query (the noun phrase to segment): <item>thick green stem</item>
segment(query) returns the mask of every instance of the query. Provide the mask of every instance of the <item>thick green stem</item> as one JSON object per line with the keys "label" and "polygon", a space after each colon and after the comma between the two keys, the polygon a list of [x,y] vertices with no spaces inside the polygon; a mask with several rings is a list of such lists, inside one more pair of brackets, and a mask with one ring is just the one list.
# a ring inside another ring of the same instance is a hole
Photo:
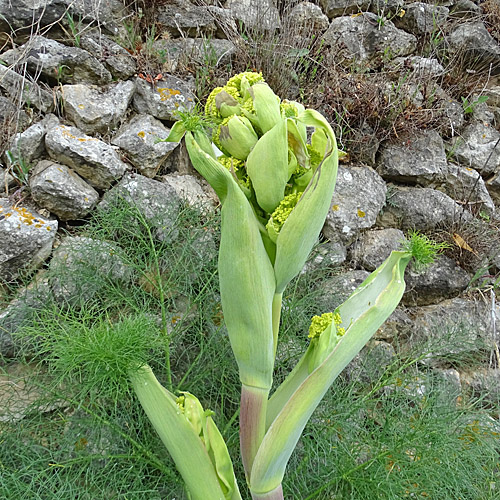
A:
{"label": "thick green stem", "polygon": [[242,386],[240,412],[240,444],[242,460],[248,482],[250,478],[250,474],[255,456],[265,434],[266,414],[269,389],[265,389],[243,385]]}
{"label": "thick green stem", "polygon": [[251,492],[252,498],[254,500],[283,500],[284,498],[281,483],[279,486],[270,492],[265,493],[261,494]]}
{"label": "thick green stem", "polygon": [[276,356],[277,344],[278,340],[278,336],[280,323],[280,319],[282,302],[282,293],[274,295],[273,299],[272,308],[272,321],[273,337],[274,359]]}

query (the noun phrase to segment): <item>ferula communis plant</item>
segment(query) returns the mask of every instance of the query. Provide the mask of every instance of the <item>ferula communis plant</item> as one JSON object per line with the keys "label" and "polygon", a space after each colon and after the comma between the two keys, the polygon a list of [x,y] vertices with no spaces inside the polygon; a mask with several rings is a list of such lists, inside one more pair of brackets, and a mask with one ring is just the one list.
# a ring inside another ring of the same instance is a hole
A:
{"label": "ferula communis plant", "polygon": [[[433,249],[430,241],[414,233],[402,251],[394,251],[382,265],[371,274],[340,307],[312,320],[309,347],[289,375],[270,397],[279,331],[282,293],[287,285],[301,270],[320,232],[329,209],[336,181],[339,151],[332,128],[321,114],[296,102],[280,101],[259,74],[247,72],[232,77],[224,87],[216,88],[207,99],[204,116],[181,112],[167,140],[178,141],[184,136],[189,156],[195,168],[212,186],[220,199],[222,220],[218,270],[224,319],[242,383],[240,417],[240,446],[247,484],[254,500],[283,498],[282,481],[288,461],[309,418],[336,377],[361,349],[397,306],[405,290],[404,271],[412,256],[426,255],[428,261]],[[227,449],[211,417],[192,394],[184,395],[182,409],[174,396],[160,386],[149,368],[131,374],[134,388],[145,410],[172,456],[194,499],[238,499],[240,495]],[[183,442],[190,442],[188,454]],[[207,123],[213,132],[209,137]]]}

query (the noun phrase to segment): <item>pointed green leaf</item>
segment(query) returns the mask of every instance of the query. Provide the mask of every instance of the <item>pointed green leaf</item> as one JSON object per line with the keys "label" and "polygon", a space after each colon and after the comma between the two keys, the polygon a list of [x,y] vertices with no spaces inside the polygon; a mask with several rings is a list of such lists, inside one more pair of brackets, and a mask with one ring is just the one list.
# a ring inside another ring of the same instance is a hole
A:
{"label": "pointed green leaf", "polygon": [[175,122],[171,129],[167,138],[163,139],[163,141],[168,142],[180,142],[186,131],[185,127],[182,121],[178,121],[176,122]]}
{"label": "pointed green leaf", "polygon": [[322,115],[313,110],[308,109],[299,116],[298,120],[308,125],[317,127],[324,131],[328,139],[324,159],[316,169],[307,187],[298,203],[285,222],[278,236],[275,266],[275,271],[277,286],[277,293],[281,293],[292,278],[296,276],[303,266],[321,231],[329,209],[335,186],[338,167],[338,151],[333,131]]}
{"label": "pointed green leaf", "polygon": [[348,300],[337,309],[343,320],[342,326],[347,331],[320,366],[308,375],[307,364],[301,359],[297,368],[269,400],[268,411],[276,415],[269,427],[255,458],[250,478],[250,487],[253,492],[261,494],[271,491],[281,483],[287,463],[308,420],[330,386],[339,374],[396,308],[405,290],[404,271],[411,257],[407,252],[392,252],[391,256],[358,287]]}

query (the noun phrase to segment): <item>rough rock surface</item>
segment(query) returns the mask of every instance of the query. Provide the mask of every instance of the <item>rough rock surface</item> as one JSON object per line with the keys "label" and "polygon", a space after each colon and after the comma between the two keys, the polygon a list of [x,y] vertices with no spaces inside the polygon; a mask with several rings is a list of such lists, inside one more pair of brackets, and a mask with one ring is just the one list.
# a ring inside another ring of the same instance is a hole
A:
{"label": "rough rock surface", "polygon": [[461,292],[467,288],[471,277],[468,272],[456,265],[455,261],[445,256],[440,256],[436,261],[427,268],[421,272],[415,272],[411,266],[408,267],[405,273],[406,290],[402,300],[403,304],[411,306],[432,304],[456,296]]}
{"label": "rough rock surface", "polygon": [[416,35],[419,35],[433,33],[437,27],[443,25],[448,17],[449,11],[447,7],[419,2],[414,2],[416,3],[405,4],[404,8],[405,12],[404,16],[400,18],[397,23],[398,26]]}
{"label": "rough rock surface", "polygon": [[126,167],[112,147],[102,141],[84,134],[78,128],[60,125],[48,129],[45,140],[48,153],[55,161],[69,166],[96,188],[108,188],[124,174]]}
{"label": "rough rock surface", "polygon": [[413,69],[414,76],[424,78],[436,78],[445,74],[445,68],[441,65],[437,59],[418,56],[411,56],[407,57],[398,57],[389,63],[389,67],[391,70],[396,72],[407,71],[407,67]]}
{"label": "rough rock surface", "polygon": [[461,379],[467,389],[468,388],[474,395],[474,396],[484,398],[483,400],[490,403],[497,404],[500,402],[500,369],[496,368],[481,368],[471,373],[464,373],[461,375]]}
{"label": "rough rock surface", "polygon": [[61,244],[54,252],[49,269],[49,279],[54,298],[61,303],[69,303],[76,307],[93,298],[111,284],[129,280],[132,276],[132,270],[121,260],[119,249],[110,243],[85,237],[66,237]]}
{"label": "rough rock surface", "polygon": [[56,84],[60,82],[65,83],[79,83],[102,84],[109,83],[112,78],[108,70],[94,57],[88,52],[77,47],[70,47],[42,36],[33,36],[28,43],[18,48],[7,51],[2,54],[2,59],[9,64],[26,65],[29,71],[34,74],[39,73],[50,82]]}
{"label": "rough rock surface", "polygon": [[171,36],[176,37],[196,37],[202,34],[206,36],[215,33],[216,27],[214,18],[210,13],[207,7],[193,4],[187,0],[170,0],[169,2],[158,6],[157,15],[157,20],[167,29]]}
{"label": "rough rock surface", "polygon": [[491,67],[491,74],[494,75],[500,74],[500,46],[490,34],[484,25],[480,20],[472,22],[459,24],[446,38],[449,45],[449,50],[453,55],[457,55],[466,60],[472,70],[487,70]]}
{"label": "rough rock surface", "polygon": [[164,139],[169,135],[169,130],[158,120],[149,115],[137,115],[130,121],[123,125],[111,142],[125,151],[127,159],[139,170],[141,174],[150,177],[154,177],[167,157],[178,145],[178,143],[164,142],[156,142],[160,139]]}
{"label": "rough rock surface", "polygon": [[248,27],[258,27],[268,30],[277,29],[280,25],[279,12],[272,0],[227,0],[225,7],[230,10],[231,14],[236,20],[241,22]]}
{"label": "rough rock surface", "polygon": [[62,86],[61,93],[64,103],[64,110],[67,117],[82,131],[89,134],[106,133],[115,128],[120,124],[126,113],[135,91],[135,85],[133,81],[125,81],[116,83],[104,88],[95,87],[82,84]]}
{"label": "rough rock surface", "polygon": [[476,211],[483,211],[491,217],[495,212],[495,206],[483,179],[477,171],[471,168],[458,165],[452,163],[448,163],[442,172],[442,176],[437,178],[429,186],[443,191],[455,200],[459,201],[465,205],[468,205]]}
{"label": "rough rock surface", "polygon": [[419,183],[424,185],[435,179],[437,176],[442,177],[445,171],[447,163],[446,155],[443,141],[440,135],[434,130],[421,132],[401,144],[397,143],[387,144],[382,145],[380,149],[380,157],[378,162],[377,171],[385,180],[402,182]]}
{"label": "rough rock surface", "polygon": [[382,264],[384,260],[388,257],[392,251],[400,249],[401,245],[405,238],[403,232],[395,228],[386,228],[388,229],[370,230],[362,233],[355,245],[352,252],[352,259],[357,262],[367,270],[372,271]]}
{"label": "rough rock surface", "polygon": [[30,176],[29,183],[31,193],[34,200],[42,207],[57,215],[62,220],[73,220],[86,216],[96,205],[99,198],[99,194],[71,169],[64,165],[58,164],[48,160],[42,160],[37,165]]}
{"label": "rough rock surface", "polygon": [[136,93],[133,100],[133,105],[137,112],[151,115],[162,120],[175,121],[176,119],[175,115],[178,110],[183,109],[189,110],[193,108],[195,101],[195,97],[187,83],[180,79],[173,76],[165,75],[164,78],[153,86],[141,78],[136,78]]}
{"label": "rough rock surface", "polygon": [[179,211],[179,198],[174,188],[166,182],[161,182],[136,174],[126,174],[119,183],[106,193],[98,206],[98,210],[107,210],[111,207],[124,203],[138,212],[138,225],[141,216],[154,226],[154,236],[162,241],[172,241],[178,236],[173,226]]}
{"label": "rough rock surface", "polygon": [[34,20],[39,28],[52,26],[61,20],[65,21],[66,13],[70,7],[75,19],[80,18],[83,23],[98,23],[100,28],[113,35],[117,35],[124,30],[122,21],[127,15],[127,10],[123,3],[118,0],[92,1],[57,0],[45,0],[41,2],[30,0],[0,0],[0,32],[10,33],[12,28],[19,34],[28,34]]}
{"label": "rough rock surface", "polygon": [[354,270],[352,271],[348,271],[337,276],[335,276],[323,282],[322,287],[323,292],[318,301],[318,309],[322,311],[333,311],[346,300],[369,275],[368,271],[358,270]]}
{"label": "rough rock surface", "polygon": [[[45,151],[45,137],[47,129],[58,124],[57,116],[49,114],[45,118],[29,127],[24,131],[15,135],[9,148],[9,150],[12,155],[12,159],[25,162],[25,163],[30,164],[34,160],[41,157]],[[10,164],[8,160],[6,164]]]}
{"label": "rough rock surface", "polygon": [[[478,301],[462,298],[453,298],[437,304],[412,309],[412,315],[414,324],[409,345],[428,353],[427,357],[432,360],[441,357],[445,358],[450,354],[463,354],[467,355],[492,344],[491,306]],[[500,318],[500,309],[497,304],[495,315],[497,323]]]}
{"label": "rough rock surface", "polygon": [[381,177],[372,169],[368,167],[355,167],[347,168],[339,167],[336,187],[331,206],[323,231],[324,235],[331,241],[340,241],[346,244],[353,242],[360,230],[372,227],[375,223],[377,217],[385,202],[386,187]]}
{"label": "rough rock surface", "polygon": [[293,7],[288,16],[288,22],[293,26],[297,26],[306,34],[311,30],[323,32],[329,27],[329,18],[324,14],[319,6],[309,1],[305,1],[299,3]]}
{"label": "rough rock surface", "polygon": [[49,257],[58,227],[57,221],[49,219],[24,206],[14,205],[7,198],[0,198],[0,205],[0,250],[0,281],[7,281],[16,277],[21,270],[28,268],[36,268]]}
{"label": "rough rock surface", "polygon": [[331,22],[330,26],[323,36],[326,44],[336,48],[335,56],[337,60],[343,58],[360,62],[369,60],[388,50],[392,57],[409,55],[416,49],[416,37],[396,28],[392,22],[387,20],[380,27],[376,15],[371,13],[363,13],[362,15],[349,17],[344,16],[336,18]]}
{"label": "rough rock surface", "polygon": [[470,213],[466,212],[451,198],[442,192],[428,188],[391,186],[388,192],[386,205],[378,221],[379,225],[386,227],[397,227],[404,230],[413,229],[424,231],[430,230],[442,225],[450,227],[453,223],[461,218],[465,221],[472,219]]}
{"label": "rough rock surface", "polygon": [[301,274],[304,274],[318,269],[333,268],[338,266],[346,261],[347,251],[346,247],[339,242],[330,242],[328,241],[320,244],[312,250],[311,254],[305,264]]}
{"label": "rough rock surface", "polygon": [[135,59],[123,47],[106,36],[99,31],[92,32],[83,34],[80,39],[80,47],[92,54],[102,63],[112,75],[116,79],[126,80],[135,74],[137,67]]}
{"label": "rough rock surface", "polygon": [[490,174],[496,171],[500,166],[500,133],[493,127],[480,122],[469,124],[459,137],[455,137],[451,142],[451,150],[455,158],[464,166],[473,168],[484,174]]}
{"label": "rough rock surface", "polygon": [[326,0],[321,0],[320,3],[326,15],[330,18],[344,15],[353,14],[370,10],[374,12],[381,12],[383,8],[386,13],[395,12],[404,4],[404,0]]}
{"label": "rough rock surface", "polygon": [[213,209],[215,204],[213,198],[208,195],[202,188],[196,177],[192,175],[184,175],[170,174],[163,177],[163,179],[172,187],[173,187],[179,198],[185,201],[190,205],[199,207],[203,210]]}
{"label": "rough rock surface", "polygon": [[234,44],[229,40],[213,39],[209,40],[205,39],[179,38],[177,39],[165,39],[157,40],[154,44],[154,49],[157,51],[163,62],[163,69],[169,72],[173,72],[195,62],[202,65],[206,65],[208,60],[217,66],[230,62],[231,56],[235,50]]}
{"label": "rough rock surface", "polygon": [[47,113],[53,110],[54,106],[54,100],[51,93],[43,89],[35,82],[28,78],[28,81],[20,74],[6,66],[0,65],[0,86],[7,94],[18,102],[24,104],[28,103],[40,111]]}

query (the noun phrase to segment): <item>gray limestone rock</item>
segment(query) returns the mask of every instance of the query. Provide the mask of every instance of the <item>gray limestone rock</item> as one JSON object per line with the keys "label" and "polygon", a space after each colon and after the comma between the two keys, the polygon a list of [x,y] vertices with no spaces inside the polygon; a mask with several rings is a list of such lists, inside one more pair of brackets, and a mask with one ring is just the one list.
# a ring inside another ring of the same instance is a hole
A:
{"label": "gray limestone rock", "polygon": [[14,205],[7,198],[1,198],[0,203],[0,248],[0,281],[8,281],[15,278],[21,271],[27,268],[32,269],[37,267],[45,261],[51,253],[54,240],[58,227],[57,221],[42,216],[26,206]]}
{"label": "gray limestone rock", "polygon": [[411,266],[408,267],[405,273],[406,290],[401,303],[411,306],[433,304],[448,298],[454,297],[467,288],[471,278],[468,272],[456,265],[455,261],[445,256],[439,256],[434,263],[421,272],[415,272]]}
{"label": "gray limestone rock", "polygon": [[399,72],[405,72],[409,69],[413,70],[413,76],[422,78],[425,77],[436,78],[445,74],[445,70],[438,60],[433,58],[427,58],[419,56],[411,56],[407,57],[398,57],[396,58],[388,64],[388,68],[392,71]]}
{"label": "gray limestone rock", "polygon": [[12,98],[17,102],[20,102],[25,105],[29,104],[38,110],[45,113],[52,111],[54,108],[54,99],[52,93],[43,89],[28,75],[21,74],[5,66],[0,65],[0,87]]}
{"label": "gray limestone rock", "polygon": [[458,24],[457,26],[446,38],[451,56],[459,56],[460,60],[464,60],[471,70],[480,70],[489,72],[492,75],[500,74],[500,46],[487,30],[481,21],[470,22]]}
{"label": "gray limestone rock", "polygon": [[421,231],[427,231],[442,226],[451,227],[453,223],[461,218],[465,222],[470,221],[472,217],[469,212],[465,211],[451,198],[442,192],[429,188],[391,186],[388,191],[387,198],[387,203],[377,222],[384,227],[396,227],[404,230],[415,229]]}
{"label": "gray limestone rock", "polygon": [[317,31],[324,32],[329,26],[329,18],[324,14],[319,6],[309,1],[303,1],[294,6],[288,15],[288,22],[293,26],[299,27],[304,33],[308,33],[311,31]]}
{"label": "gray limestone rock", "polygon": [[61,87],[61,95],[64,101],[64,111],[66,115],[79,129],[88,134],[105,133],[116,128],[124,118],[135,91],[135,84],[131,80],[110,85],[104,88],[81,84],[73,85],[65,85]]}
{"label": "gray limestone rock", "polygon": [[493,173],[500,168],[500,134],[493,126],[479,122],[468,125],[461,135],[454,138],[451,141],[450,151],[457,160],[466,167],[474,168],[484,175]]}
{"label": "gray limestone rock", "polygon": [[133,106],[137,112],[151,115],[162,120],[176,121],[176,111],[184,109],[189,110],[193,108],[195,103],[195,97],[187,83],[173,76],[165,75],[161,81],[156,82],[154,86],[140,78],[136,78],[136,93],[133,99]]}
{"label": "gray limestone rock", "polygon": [[88,214],[97,204],[99,197],[98,193],[71,169],[64,165],[58,164],[48,160],[42,160],[37,165],[30,176],[29,185],[33,199],[42,207],[57,215],[60,220],[73,220],[81,218]]}
{"label": "gray limestone rock", "polygon": [[120,179],[125,172],[126,166],[112,147],[102,141],[84,134],[78,128],[59,125],[48,129],[45,140],[46,148],[51,158],[58,162],[69,166],[96,188],[109,188],[111,184]]}
{"label": "gray limestone rock", "polygon": [[404,234],[401,230],[394,228],[386,228],[388,229],[370,230],[362,233],[352,249],[352,259],[369,271],[373,271],[382,264],[392,251],[400,249],[402,243],[405,239]]}
{"label": "gray limestone rock", "polygon": [[[452,298],[438,304],[419,307],[410,310],[413,321],[412,331],[405,348],[416,350],[426,355],[429,364],[435,364],[441,357],[445,362],[448,357],[468,356],[493,345],[493,329],[491,321],[491,306],[480,301],[463,298]],[[495,311],[496,322],[500,319],[500,308],[497,304]]]}
{"label": "gray limestone rock", "polygon": [[347,250],[346,247],[339,242],[325,242],[314,247],[300,274],[305,274],[320,269],[324,269],[337,267],[346,261]]}
{"label": "gray limestone rock", "polygon": [[0,0],[0,31],[9,34],[13,29],[18,34],[29,35],[34,21],[35,23],[34,31],[54,25],[60,22],[66,23],[66,14],[70,8],[74,19],[80,19],[82,23],[87,24],[97,23],[101,29],[113,35],[117,35],[124,31],[123,20],[129,13],[124,4],[118,0],[45,0],[41,1],[25,0]]}
{"label": "gray limestone rock", "polygon": [[105,84],[110,82],[112,78],[108,70],[94,57],[88,52],[77,47],[70,47],[53,40],[38,35],[33,37],[24,45],[18,48],[7,51],[2,54],[2,59],[9,64],[13,64],[18,67],[25,65],[31,74],[39,74],[49,82],[53,84],[60,83],[75,83]]}
{"label": "gray limestone rock", "polygon": [[492,199],[496,205],[500,206],[500,171],[488,179],[485,184]]}
{"label": "gray limestone rock", "polygon": [[406,337],[413,327],[413,321],[403,307],[399,306],[394,311],[374,335],[375,339],[390,341]]}
{"label": "gray limestone rock", "polygon": [[273,30],[280,27],[280,22],[279,13],[276,4],[273,0],[227,0],[224,7],[230,10],[232,16],[238,21],[251,28],[256,26],[260,29]]}
{"label": "gray limestone rock", "polygon": [[434,130],[420,132],[402,143],[383,144],[380,149],[380,157],[378,162],[377,171],[385,180],[403,182],[427,184],[438,177],[442,177],[446,168],[447,160],[443,141],[440,135]]}
{"label": "gray limestone rock", "polygon": [[66,237],[54,252],[49,268],[49,281],[55,300],[60,303],[66,303],[76,306],[82,305],[104,291],[110,286],[129,281],[133,275],[132,269],[126,265],[120,256],[120,250],[117,246],[107,242],[84,237]]}
{"label": "gray limestone rock", "polygon": [[331,241],[339,241],[345,244],[353,243],[361,229],[367,229],[374,225],[377,217],[385,202],[386,192],[386,185],[380,176],[372,169],[368,167],[353,167],[347,168],[339,167],[336,187],[330,210],[327,216],[323,230],[324,235]]}
{"label": "gray limestone rock", "polygon": [[474,211],[483,211],[490,216],[494,215],[495,209],[494,203],[487,189],[485,182],[478,172],[471,168],[449,163],[442,171],[442,177],[437,178],[428,186],[444,192],[454,199],[460,201],[464,206],[469,205]]}
{"label": "gray limestone rock", "polygon": [[24,131],[15,135],[9,148],[12,157],[5,159],[8,166],[12,160],[17,160],[29,164],[38,159],[45,153],[45,137],[47,129],[60,123],[55,115],[49,114],[45,118],[29,127]]}
{"label": "gray limestone rock", "polygon": [[235,52],[235,46],[230,40],[212,39],[179,38],[177,39],[163,39],[157,40],[154,44],[154,50],[156,50],[163,64],[164,71],[173,72],[180,68],[188,66],[194,62],[201,66],[206,66],[209,61],[216,66],[223,65],[229,62],[232,54]]}
{"label": "gray limestone rock", "polygon": [[454,2],[450,10],[451,16],[453,18],[461,18],[463,19],[476,18],[482,14],[482,10],[480,6],[471,0],[458,0]]}
{"label": "gray limestone rock", "polygon": [[149,115],[136,115],[134,118],[122,126],[112,141],[113,144],[121,148],[126,154],[127,159],[138,169],[141,174],[150,177],[154,177],[168,156],[178,145],[178,143],[164,142],[158,142],[158,139],[164,139],[169,135],[169,130],[158,120]]}
{"label": "gray limestone rock", "polygon": [[359,12],[364,12],[370,10],[376,13],[384,12],[385,14],[394,13],[404,4],[404,0],[319,0],[324,13],[331,19],[340,16],[344,16],[350,14],[355,14]]}
{"label": "gray limestone rock", "polygon": [[416,49],[416,36],[396,28],[391,21],[385,20],[383,25],[379,25],[377,14],[364,13],[358,16],[347,16],[335,18],[323,36],[325,43],[333,48],[336,60],[352,60],[358,62],[368,61],[383,54],[386,58],[390,59],[399,56],[405,56],[410,54]]}
{"label": "gray limestone rock", "polygon": [[414,2],[416,3],[405,4],[404,8],[405,12],[404,16],[400,17],[396,22],[397,26],[402,28],[416,35],[422,35],[432,33],[446,22],[449,14],[449,10],[447,7],[419,2]]}
{"label": "gray limestone rock", "polygon": [[100,32],[96,30],[97,31],[87,32],[82,35],[80,39],[80,47],[92,54],[105,66],[115,79],[122,80],[126,80],[135,74],[137,69],[136,61],[127,50],[111,39]]}
{"label": "gray limestone rock", "polygon": [[172,187],[173,187],[179,198],[185,201],[190,205],[199,207],[203,210],[212,210],[216,203],[213,197],[209,196],[203,189],[199,180],[193,175],[184,175],[170,174],[163,177],[164,180]]}
{"label": "gray limestone rock", "polygon": [[207,6],[195,5],[188,0],[170,0],[169,2],[159,5],[156,10],[156,18],[168,31],[171,36],[176,37],[198,37],[202,34],[206,36],[212,35],[216,29],[215,19],[210,13]]}
{"label": "gray limestone rock", "polygon": [[482,93],[484,95],[488,97],[488,101],[487,102],[489,106],[500,107],[500,85],[497,85],[491,84],[486,87]]}
{"label": "gray limestone rock", "polygon": [[131,207],[154,228],[153,232],[156,238],[162,241],[174,241],[177,237],[177,232],[173,227],[179,211],[180,201],[175,189],[166,182],[161,182],[136,174],[126,174],[119,183],[106,193],[97,208],[99,210],[107,210],[112,207],[124,204]]}
{"label": "gray limestone rock", "polygon": [[354,270],[352,271],[348,271],[324,281],[321,285],[322,293],[318,299],[318,310],[323,311],[333,311],[346,300],[369,275],[368,271],[358,270]]}

